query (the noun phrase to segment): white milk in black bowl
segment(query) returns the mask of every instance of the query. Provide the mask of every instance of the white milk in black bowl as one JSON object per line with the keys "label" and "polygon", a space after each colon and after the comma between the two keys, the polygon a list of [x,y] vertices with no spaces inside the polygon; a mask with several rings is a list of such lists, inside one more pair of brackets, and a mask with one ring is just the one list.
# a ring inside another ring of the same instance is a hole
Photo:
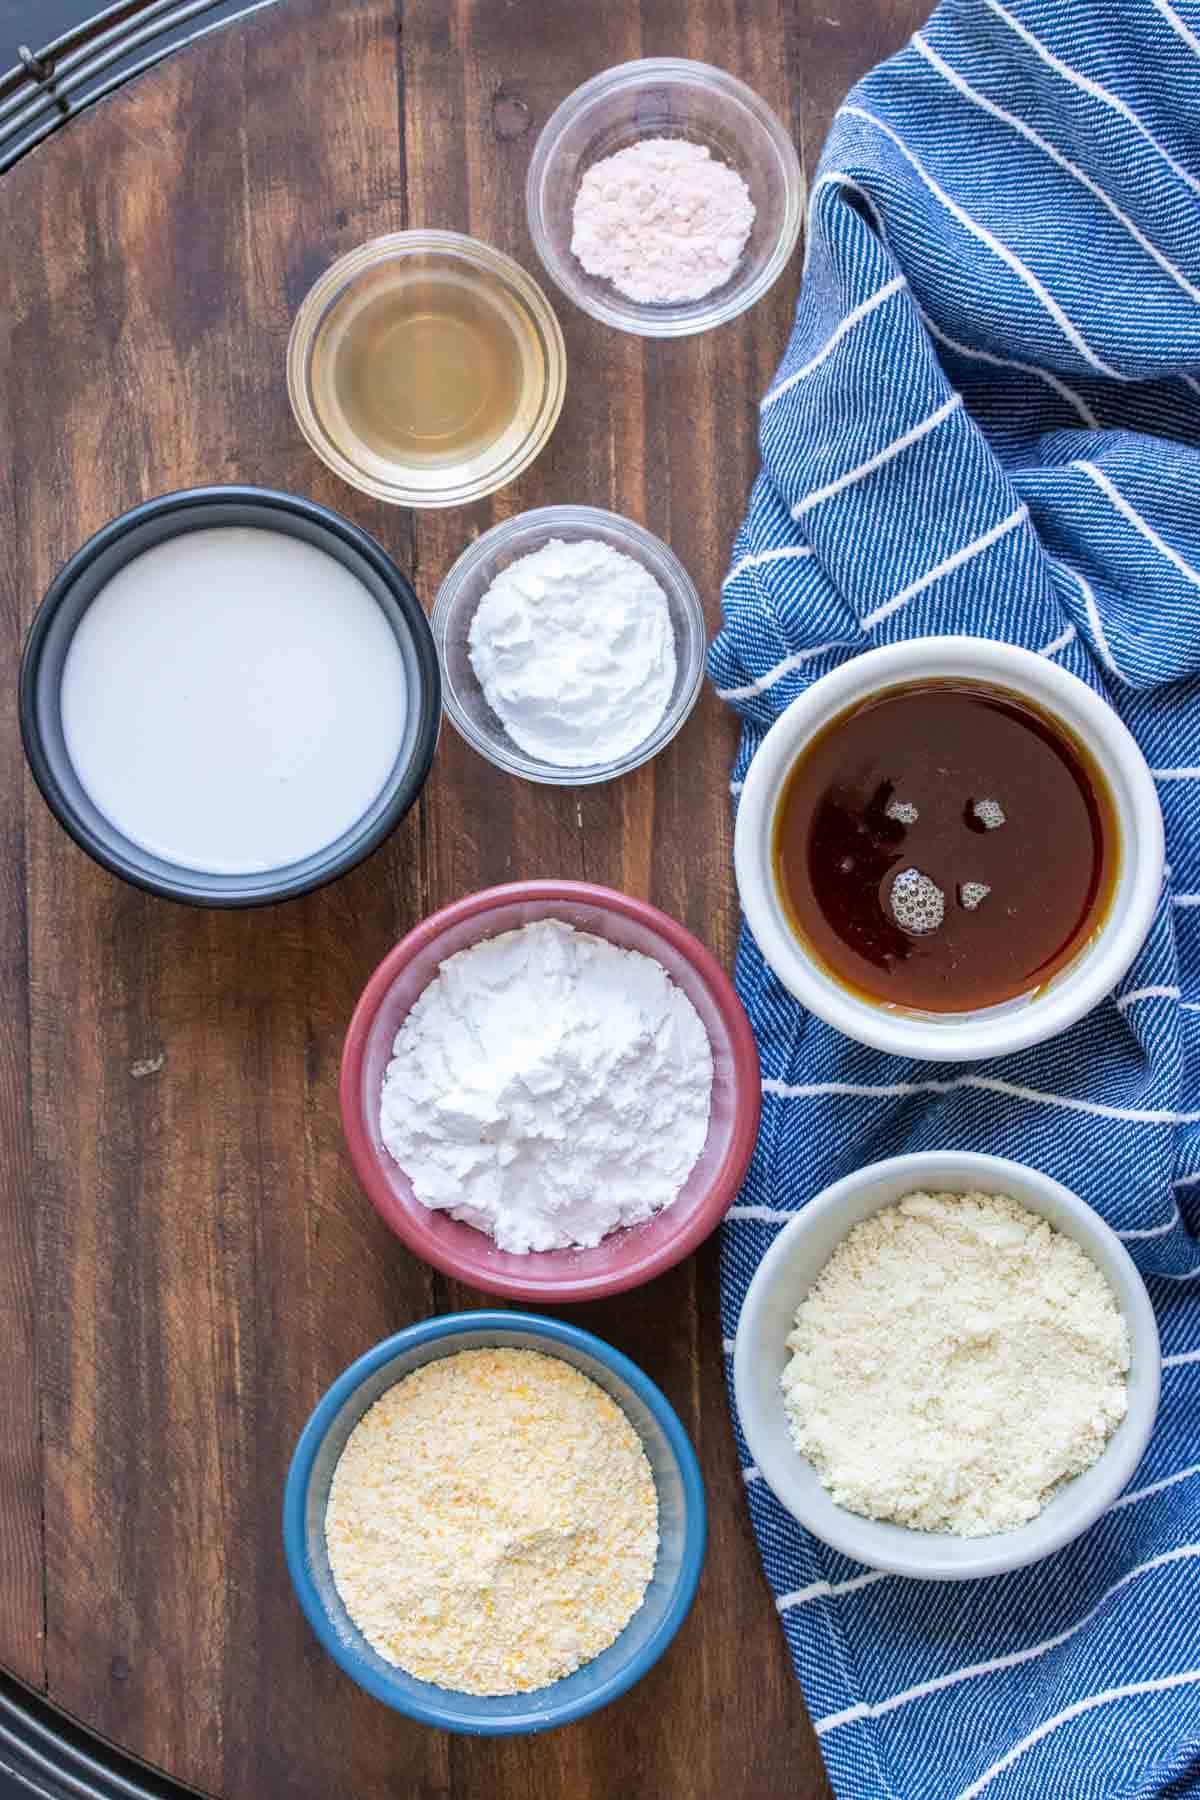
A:
{"label": "white milk in black bowl", "polygon": [[[409,805],[427,770],[437,729],[438,671],[423,615],[402,575],[364,533],[309,503],[237,490],[246,500],[215,501],[215,509],[139,510],[131,532],[119,533],[69,580],[87,545],[51,590],[29,640],[22,686],[22,721],[31,764],[49,802],[77,841],[116,872],[173,897],[232,906],[285,897],[328,880],[368,853]],[[154,541],[137,541],[140,528],[179,524]]]}

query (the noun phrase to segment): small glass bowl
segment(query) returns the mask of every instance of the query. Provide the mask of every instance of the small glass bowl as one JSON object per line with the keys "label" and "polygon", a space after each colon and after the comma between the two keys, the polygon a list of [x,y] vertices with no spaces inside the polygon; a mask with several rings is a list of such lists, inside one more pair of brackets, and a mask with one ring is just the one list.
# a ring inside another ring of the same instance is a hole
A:
{"label": "small glass bowl", "polygon": [[[609,326],[643,336],[674,337],[699,333],[730,320],[757,302],[781,274],[796,247],[803,216],[805,181],[792,140],[775,114],[745,83],[708,64],[676,58],[656,58],[621,64],[585,82],[561,103],[540,133],[528,170],[526,198],[531,237],[549,275],[576,305]],[[703,145],[745,179],[757,214],[734,276],[719,288],[693,303],[654,305],[628,300],[608,281],[588,274],[571,250],[574,204],[582,176],[590,165],[646,137],[680,137]]]}
{"label": "small glass bowl", "polygon": [[[287,350],[288,393],[295,419],[313,451],[346,483],[385,502],[412,507],[450,507],[476,500],[509,483],[532,463],[550,437],[562,408],[566,379],[566,351],[559,322],[540,286],[510,257],[478,240],[448,230],[413,230],[380,236],[338,259],[312,286],[295,316]],[[338,414],[336,400],[322,400],[321,358],[328,330],[332,339],[345,308],[367,303],[387,283],[388,266],[402,260],[411,265],[414,279],[443,280],[461,289],[476,289],[505,323],[518,346],[522,368],[521,392],[511,421],[492,442],[451,460],[401,462],[374,450]]]}
{"label": "small glass bowl", "polygon": [[[430,619],[442,669],[444,710],[461,736],[497,768],[535,782],[567,786],[593,785],[624,775],[655,756],[681,729],[696,702],[703,682],[706,635],[704,612],[696,588],[674,552],[643,527],[620,515],[587,506],[560,505],[529,511],[496,525],[472,543],[453,565],[440,588]],[[488,704],[469,658],[468,635],[478,604],[502,570],[515,561],[538,550],[553,539],[566,541],[599,540],[642,563],[666,594],[676,644],[676,677],[669,703],[656,728],[628,754],[613,761],[581,766],[556,765],[530,756],[518,747]]]}

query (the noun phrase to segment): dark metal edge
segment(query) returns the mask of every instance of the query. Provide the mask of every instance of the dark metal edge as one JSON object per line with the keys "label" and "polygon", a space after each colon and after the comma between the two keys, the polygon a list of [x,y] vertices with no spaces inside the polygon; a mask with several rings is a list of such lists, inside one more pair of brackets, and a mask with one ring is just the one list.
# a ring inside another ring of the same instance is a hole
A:
{"label": "dark metal edge", "polygon": [[[123,0],[35,52],[29,45],[19,46],[19,63],[0,76],[0,173],[81,112],[178,49],[273,4],[278,0],[247,0],[233,12],[227,10],[232,0],[153,0],[113,26],[106,22],[126,7]],[[192,19],[221,10],[221,17],[180,33]],[[145,44],[153,45],[144,56],[129,60]]]}
{"label": "dark metal edge", "polygon": [[97,1800],[194,1800],[198,1790],[187,1788],[140,1763],[83,1728],[0,1669],[0,1796],[7,1800]]}

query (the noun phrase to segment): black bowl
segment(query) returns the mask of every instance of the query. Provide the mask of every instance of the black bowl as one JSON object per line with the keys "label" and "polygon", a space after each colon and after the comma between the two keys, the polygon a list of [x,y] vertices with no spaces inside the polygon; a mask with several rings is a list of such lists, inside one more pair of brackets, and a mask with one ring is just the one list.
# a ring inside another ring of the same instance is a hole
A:
{"label": "black bowl", "polygon": [[[374,539],[329,509],[301,498],[245,485],[194,489],[153,498],[107,524],[76,553],[53,580],[32,622],[21,662],[19,700],[22,739],[31,771],[49,807],[76,843],[104,868],[151,893],[195,905],[226,907],[258,906],[302,895],[344,874],[378,847],[410,809],[426,780],[436,745],[441,715],[440,673],[431,630],[410,583]],[[219,874],[185,868],[154,855],[129,840],[95,806],[83,788],[66,749],[60,709],[60,681],[71,638],[86,608],[114,574],[138,555],[171,537],[214,526],[257,526],[288,533],[325,551],[351,572],[374,597],[393,630],[404,663],[409,699],[402,740],[391,773],[372,805],[341,837],[308,857],[278,868],[249,874]]]}

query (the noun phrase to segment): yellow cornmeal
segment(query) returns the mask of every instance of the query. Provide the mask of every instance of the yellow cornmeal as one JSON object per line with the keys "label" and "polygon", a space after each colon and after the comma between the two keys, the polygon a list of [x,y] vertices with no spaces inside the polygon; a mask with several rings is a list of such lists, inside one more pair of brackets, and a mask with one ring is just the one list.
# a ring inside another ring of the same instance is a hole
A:
{"label": "yellow cornmeal", "polygon": [[541,1688],[573,1671],[612,1643],[640,1605],[655,1564],[658,1542],[657,1499],[653,1476],[638,1436],[621,1408],[590,1379],[559,1358],[525,1349],[467,1350],[422,1366],[382,1395],[351,1433],[334,1473],[324,1526],[334,1581],[351,1617],[381,1656],[421,1679],[458,1691],[486,1696]]}

